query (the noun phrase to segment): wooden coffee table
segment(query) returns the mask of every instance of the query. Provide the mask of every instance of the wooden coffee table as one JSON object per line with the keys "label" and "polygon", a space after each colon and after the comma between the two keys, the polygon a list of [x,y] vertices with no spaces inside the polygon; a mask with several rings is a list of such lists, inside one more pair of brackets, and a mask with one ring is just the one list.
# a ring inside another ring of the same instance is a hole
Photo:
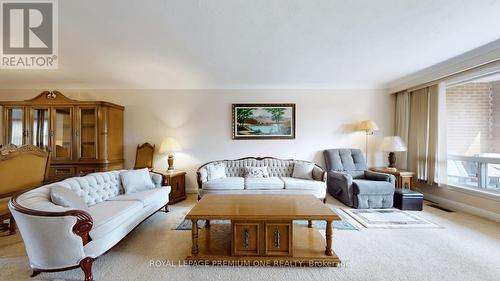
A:
{"label": "wooden coffee table", "polygon": [[[342,219],[318,199],[311,195],[205,195],[191,211],[187,214],[186,219],[192,220],[192,247],[191,254],[186,259],[193,264],[234,265],[289,266],[338,266],[341,262],[332,249],[332,221]],[[326,220],[326,240],[312,224],[313,220]],[[230,220],[231,224],[210,224],[210,220]],[[197,220],[206,220],[205,227],[198,231]],[[294,224],[293,220],[308,220],[308,225]]]}

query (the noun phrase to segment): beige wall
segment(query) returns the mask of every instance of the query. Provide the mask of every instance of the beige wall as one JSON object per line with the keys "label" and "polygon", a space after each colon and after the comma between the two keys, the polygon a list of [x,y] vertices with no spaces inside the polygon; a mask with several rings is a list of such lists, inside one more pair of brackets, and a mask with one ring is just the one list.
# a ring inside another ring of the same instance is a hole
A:
{"label": "beige wall", "polygon": [[[373,119],[381,129],[371,139],[370,152],[370,164],[378,166],[385,165],[386,157],[382,152],[376,152],[382,138],[393,133],[394,98],[379,91],[361,90],[172,90],[62,90],[68,97],[83,100],[105,100],[125,106],[125,158],[127,167],[133,167],[136,145],[147,141],[159,146],[164,136],[176,136],[182,147],[182,152],[175,154],[175,168],[188,170],[187,188],[192,190],[196,189],[195,171],[199,165],[212,160],[238,158],[248,156],[269,156],[312,160],[323,166],[322,149],[344,147],[365,148],[365,133],[354,131],[354,124],[365,119]],[[296,140],[231,140],[231,103],[253,103],[296,103]],[[0,100],[21,100],[32,98],[42,90],[1,90]],[[155,167],[161,170],[166,168],[166,157],[156,155]]]}

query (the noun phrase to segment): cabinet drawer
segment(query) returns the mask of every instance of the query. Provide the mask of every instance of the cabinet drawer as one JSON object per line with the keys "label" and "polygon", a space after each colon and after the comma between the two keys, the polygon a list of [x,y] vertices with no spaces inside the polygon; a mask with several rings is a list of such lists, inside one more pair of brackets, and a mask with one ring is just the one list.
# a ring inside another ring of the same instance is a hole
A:
{"label": "cabinet drawer", "polygon": [[241,255],[245,256],[254,255],[259,255],[260,225],[259,223],[233,222],[232,225],[232,254],[236,256]]}
{"label": "cabinet drawer", "polygon": [[400,181],[400,185],[399,188],[406,189],[411,189],[411,182],[412,178],[410,177],[401,177]]}
{"label": "cabinet drawer", "polygon": [[274,222],[270,223],[265,223],[265,244],[264,255],[275,256],[291,256],[293,247],[292,244],[292,238],[291,236],[293,232],[292,230],[293,224],[290,222]]}
{"label": "cabinet drawer", "polygon": [[77,176],[84,176],[89,174],[94,173],[99,171],[99,168],[95,167],[80,167],[78,168],[77,169],[77,173],[76,171]]}
{"label": "cabinet drawer", "polygon": [[54,182],[54,181],[58,181],[64,179],[75,176],[75,167],[51,167],[49,170],[49,181]]}
{"label": "cabinet drawer", "polygon": [[171,184],[172,192],[177,195],[183,195],[184,191],[184,177],[178,176],[177,177],[173,177],[171,180]]}
{"label": "cabinet drawer", "polygon": [[397,180],[397,184],[396,185],[397,188],[406,189],[411,189],[412,179],[412,177],[407,177],[399,176]]}

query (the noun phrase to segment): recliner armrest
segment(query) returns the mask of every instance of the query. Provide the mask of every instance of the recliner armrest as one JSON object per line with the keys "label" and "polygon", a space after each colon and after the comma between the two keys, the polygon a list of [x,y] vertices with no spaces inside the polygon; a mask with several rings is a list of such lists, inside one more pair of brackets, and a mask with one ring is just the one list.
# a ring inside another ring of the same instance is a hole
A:
{"label": "recliner armrest", "polygon": [[329,171],[327,174],[327,181],[330,182],[335,182],[335,183],[347,186],[353,185],[352,184],[353,177],[349,174],[335,171]]}
{"label": "recliner armrest", "polygon": [[389,182],[395,184],[395,182],[396,180],[394,175],[376,172],[369,171],[365,171],[364,174],[365,178],[369,180],[378,181],[384,181]]}

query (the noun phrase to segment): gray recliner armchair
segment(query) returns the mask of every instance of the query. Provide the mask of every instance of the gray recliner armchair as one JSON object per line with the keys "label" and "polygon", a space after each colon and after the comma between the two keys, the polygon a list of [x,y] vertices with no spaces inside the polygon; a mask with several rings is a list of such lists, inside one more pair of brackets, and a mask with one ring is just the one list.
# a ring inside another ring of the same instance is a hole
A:
{"label": "gray recliner armchair", "polygon": [[377,208],[389,208],[393,206],[393,196],[395,188],[395,177],[392,175],[368,171],[366,162],[360,149],[331,149],[324,151],[324,155],[327,169],[327,191],[333,196],[348,206],[360,209]]}

